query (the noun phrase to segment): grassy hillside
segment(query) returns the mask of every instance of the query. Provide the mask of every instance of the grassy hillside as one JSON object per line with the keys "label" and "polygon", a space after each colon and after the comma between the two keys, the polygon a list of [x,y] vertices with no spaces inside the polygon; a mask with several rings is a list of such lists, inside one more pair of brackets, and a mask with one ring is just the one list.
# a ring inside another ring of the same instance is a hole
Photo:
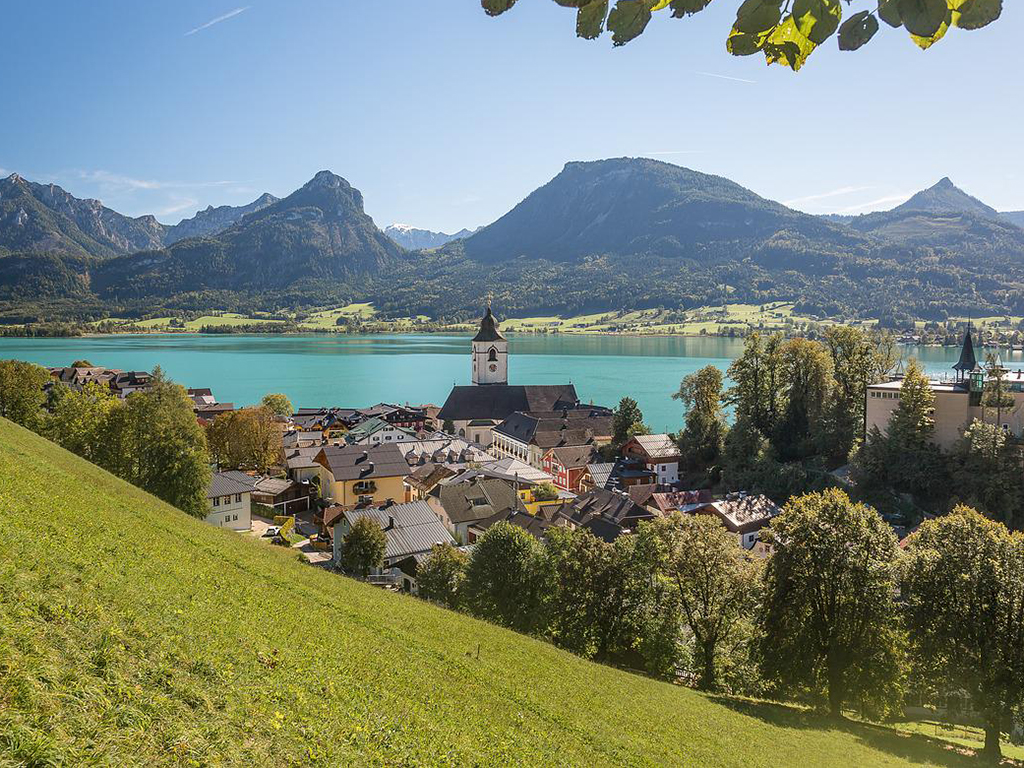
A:
{"label": "grassy hillside", "polygon": [[770,705],[711,700],[693,692],[583,661],[546,645],[402,596],[388,594],[297,562],[293,553],[186,518],[182,513],[0,418],[0,765],[276,764],[499,765],[903,765],[961,765],[971,761],[922,737],[901,737],[886,729],[854,725],[831,731],[809,715]]}

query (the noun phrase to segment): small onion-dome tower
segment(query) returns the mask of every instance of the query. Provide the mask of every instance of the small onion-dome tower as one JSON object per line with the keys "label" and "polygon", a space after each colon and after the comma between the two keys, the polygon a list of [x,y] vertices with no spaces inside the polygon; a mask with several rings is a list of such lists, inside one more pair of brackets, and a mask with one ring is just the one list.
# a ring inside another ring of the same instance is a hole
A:
{"label": "small onion-dome tower", "polygon": [[506,385],[508,381],[508,342],[501,334],[496,320],[489,305],[481,322],[479,331],[472,341],[472,385]]}

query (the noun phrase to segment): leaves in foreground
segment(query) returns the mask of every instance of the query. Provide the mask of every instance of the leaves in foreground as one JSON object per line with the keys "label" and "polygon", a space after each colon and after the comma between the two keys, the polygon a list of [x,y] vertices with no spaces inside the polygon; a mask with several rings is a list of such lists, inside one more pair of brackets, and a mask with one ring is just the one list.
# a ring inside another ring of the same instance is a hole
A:
{"label": "leaves in foreground", "polygon": [[[726,39],[726,49],[733,55],[744,56],[762,52],[768,64],[780,63],[795,71],[800,69],[814,50],[838,32],[838,46],[841,51],[855,51],[867,44],[879,30],[879,19],[894,28],[904,28],[912,41],[924,50],[943,38],[951,27],[972,31],[982,28],[1001,17],[1002,0],[876,0],[869,0],[860,11],[850,7],[866,0],[758,0],[744,0],[737,9],[736,20]],[[656,11],[670,9],[672,18],[683,18],[703,11],[713,0],[615,0],[613,7],[610,0],[554,0],[558,5],[577,10],[576,34],[583,39],[596,39],[607,29],[611,34],[614,47],[623,45],[643,34]],[[512,8],[517,0],[480,0],[487,15],[497,16]],[[844,21],[843,4],[853,13]]]}

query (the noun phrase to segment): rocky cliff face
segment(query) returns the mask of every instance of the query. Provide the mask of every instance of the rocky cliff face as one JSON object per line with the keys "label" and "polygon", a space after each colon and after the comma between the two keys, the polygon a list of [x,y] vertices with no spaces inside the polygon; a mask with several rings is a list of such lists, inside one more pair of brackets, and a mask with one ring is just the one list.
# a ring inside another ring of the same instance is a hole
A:
{"label": "rocky cliff face", "polygon": [[234,225],[247,215],[257,212],[280,200],[266,192],[251,203],[243,206],[210,206],[191,217],[183,220],[177,224],[166,228],[164,243],[170,245],[188,238],[216,235]]}
{"label": "rocky cliff face", "polygon": [[161,247],[165,228],[152,216],[130,218],[103,206],[99,200],[76,198],[57,185],[32,183],[14,174],[0,182],[0,247],[10,250],[83,254],[103,257]]}

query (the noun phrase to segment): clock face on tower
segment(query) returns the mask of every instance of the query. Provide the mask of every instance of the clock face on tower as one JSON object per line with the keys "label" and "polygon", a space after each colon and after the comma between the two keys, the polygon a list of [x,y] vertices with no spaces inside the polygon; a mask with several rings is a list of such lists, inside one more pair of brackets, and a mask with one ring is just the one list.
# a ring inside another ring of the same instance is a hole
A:
{"label": "clock face on tower", "polygon": [[497,371],[497,366],[494,364],[490,364],[489,369],[492,373]]}

